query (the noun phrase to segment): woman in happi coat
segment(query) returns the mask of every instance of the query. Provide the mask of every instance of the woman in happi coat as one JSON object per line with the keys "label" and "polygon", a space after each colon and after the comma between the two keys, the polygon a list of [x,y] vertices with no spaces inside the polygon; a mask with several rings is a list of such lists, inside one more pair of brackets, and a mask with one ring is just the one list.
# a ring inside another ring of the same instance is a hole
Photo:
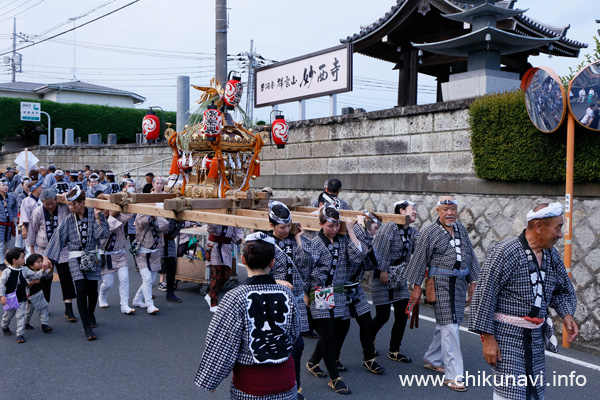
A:
{"label": "woman in happi coat", "polygon": [[311,312],[317,327],[320,337],[314,351],[306,365],[308,370],[314,375],[321,378],[326,376],[319,366],[319,362],[323,359],[330,376],[329,386],[337,393],[344,394],[349,394],[350,390],[341,379],[336,361],[336,357],[343,344],[338,336],[340,332],[344,332],[349,321],[350,315],[345,292],[344,285],[355,272],[366,256],[367,250],[365,245],[359,242],[354,231],[354,223],[349,218],[345,220],[347,235],[338,234],[340,227],[340,216],[337,210],[331,206],[325,206],[319,212],[321,231],[311,242],[311,246],[307,249],[315,262],[310,278],[311,296]]}
{"label": "woman in happi coat", "polygon": [[15,195],[17,202],[17,209],[19,210],[18,229],[17,236],[15,242],[15,247],[23,248],[27,246],[25,246],[25,239],[22,235],[22,225],[20,219],[20,210],[22,202],[25,198],[29,197],[30,193],[29,184],[31,182],[31,178],[27,177],[23,177],[20,185],[13,194]]}
{"label": "woman in happi coat", "polygon": [[100,240],[107,237],[109,229],[106,219],[100,210],[85,207],[85,193],[77,186],[67,193],[66,198],[71,215],[65,218],[52,235],[44,254],[44,264],[56,263],[60,262],[60,254],[64,246],[68,246],[68,263],[70,272],[75,285],[78,309],[87,340],[96,340],[96,335],[93,330],[96,326],[96,319],[94,313],[98,297],[98,283],[101,273],[99,266],[92,271],[81,271],[81,260],[84,250],[88,253],[95,253],[100,244]]}
{"label": "woman in happi coat", "polygon": [[[126,236],[129,240],[131,246],[135,240],[136,232],[135,224],[136,214],[132,214],[131,218],[127,222],[124,227],[124,231]],[[129,193],[136,193],[137,191],[136,185],[134,179],[129,178],[125,180],[124,185],[123,191]],[[133,258],[134,262],[136,271],[139,271],[135,257]]]}
{"label": "woman in happi coat", "polygon": [[371,281],[371,289],[372,297],[376,310],[376,315],[373,321],[374,338],[389,319],[392,304],[394,308],[394,321],[391,333],[388,356],[391,360],[409,363],[411,359],[399,351],[402,341],[408,316],[405,311],[410,297],[406,280],[402,278],[389,282],[389,272],[391,266],[400,266],[408,264],[419,234],[418,230],[410,225],[416,221],[417,214],[415,203],[403,199],[394,205],[395,214],[404,215],[407,223],[401,226],[392,222],[384,223],[375,236],[373,245],[379,257],[379,262]]}
{"label": "woman in happi coat", "polygon": [[100,287],[98,302],[100,308],[108,308],[107,294],[114,282],[116,274],[119,281],[120,309],[123,314],[130,315],[136,311],[129,306],[129,283],[128,262],[125,250],[125,245],[126,241],[123,227],[133,215],[116,211],[103,210],[103,213],[107,220],[109,231],[108,239],[102,239],[100,252],[104,260],[102,267],[101,274],[102,283]]}
{"label": "woman in happi coat", "polygon": [[[27,243],[31,254],[44,254],[51,238],[58,227],[70,214],[69,208],[64,204],[58,204],[56,193],[53,189],[49,188],[42,191],[39,198],[42,202],[42,206],[36,207],[29,218],[29,225],[27,239]],[[63,299],[65,306],[65,317],[70,322],[78,322],[73,312],[72,301],[76,296],[75,286],[69,268],[69,259],[68,250],[65,245],[60,251],[59,258],[57,263],[53,263],[54,269],[58,274],[60,282]],[[42,287],[51,287],[52,277],[42,280]],[[48,288],[48,302],[50,291]]]}
{"label": "woman in happi coat", "polygon": [[34,209],[38,207],[41,203],[39,199],[41,194],[43,190],[43,179],[41,180],[34,180],[29,183],[29,196],[23,199],[20,206],[19,211],[19,223],[21,227],[21,233],[24,239],[26,240],[28,236],[28,227],[30,222],[30,218]]}
{"label": "woman in happi coat", "polygon": [[[139,252],[135,256],[135,260],[142,278],[142,283],[135,296],[132,304],[137,307],[146,308],[148,314],[155,314],[160,310],[154,304],[152,297],[152,287],[158,273],[161,268],[161,255],[164,250],[164,237],[163,233],[167,230],[169,223],[166,218],[143,215],[137,215],[135,223],[136,231],[136,240],[140,245]],[[163,178],[158,177],[153,180],[154,188],[160,193],[164,184]]]}
{"label": "woman in happi coat", "polygon": [[276,283],[275,279],[269,273],[274,264],[275,244],[273,237],[261,232],[256,232],[246,237],[242,258],[242,262],[247,266],[248,281],[225,294],[209,326],[206,341],[206,346],[195,381],[197,385],[212,392],[233,370],[233,375],[230,392],[230,399],[259,400],[294,400],[298,399],[293,358],[290,354],[300,332],[300,320],[296,298],[290,289]]}
{"label": "woman in happi coat", "polygon": [[[309,240],[304,237],[302,228],[298,224],[298,231],[294,234],[290,234],[292,226],[292,218],[290,210],[282,203],[278,201],[272,201],[269,205],[269,219],[272,229],[271,235],[275,241],[276,245],[275,264],[271,270],[271,274],[277,282],[291,289],[297,301],[301,323],[301,332],[308,331],[308,325],[307,310],[310,273],[314,262],[309,253],[302,248],[309,245]],[[302,390],[300,384],[300,362],[304,346],[303,338],[300,334],[293,347],[292,352],[296,373],[296,380],[298,388],[298,399],[303,399]]]}
{"label": "woman in happi coat", "polygon": [[[363,261],[348,280],[344,284],[346,299],[350,317],[356,320],[359,326],[359,336],[363,353],[363,367],[375,374],[381,374],[386,370],[376,362],[376,353],[374,345],[373,322],[370,312],[371,308],[361,283],[365,271],[370,271],[376,268],[378,264],[377,257],[372,245],[373,241],[373,237],[381,224],[381,218],[373,213],[366,212],[368,216],[360,215],[356,218],[358,223],[354,225],[354,231],[359,241],[367,248],[367,255]],[[337,371],[347,371],[340,360],[341,348],[344,342],[350,327],[350,318],[342,326],[344,330],[335,333],[340,345],[336,348]]]}

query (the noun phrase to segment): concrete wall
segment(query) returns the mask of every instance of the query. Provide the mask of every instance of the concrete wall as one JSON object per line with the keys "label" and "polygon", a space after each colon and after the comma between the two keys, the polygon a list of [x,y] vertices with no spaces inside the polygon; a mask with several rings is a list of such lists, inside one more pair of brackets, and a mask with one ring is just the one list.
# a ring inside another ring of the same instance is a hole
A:
{"label": "concrete wall", "polygon": [[53,91],[44,95],[44,99],[62,103],[73,103],[97,105],[104,105],[108,106],[134,108],[134,103],[132,97],[93,93],[88,93],[64,90],[62,91]]}
{"label": "concrete wall", "polygon": [[[265,147],[262,156],[260,177],[252,183],[253,187],[272,186],[277,195],[307,196],[315,199],[327,178],[336,177],[343,181],[342,196],[355,211],[366,208],[382,212],[394,212],[391,208],[395,201],[404,198],[418,202],[419,219],[415,227],[420,228],[435,220],[435,202],[440,193],[457,194],[460,221],[466,226],[480,263],[496,241],[519,234],[525,228],[525,213],[540,201],[562,201],[565,185],[543,185],[528,183],[492,182],[478,179],[473,172],[468,119],[468,101],[454,102],[402,108],[297,122],[290,125],[290,140],[284,150]],[[600,348],[600,311],[597,306],[600,294],[600,184],[575,185],[573,225],[573,279],[579,301],[576,319],[581,329],[580,347]],[[31,149],[44,165],[52,162],[61,168],[81,169],[85,163],[95,168],[110,168],[118,172],[163,159],[163,172],[159,163],[139,169],[141,176],[150,171],[156,174],[167,174],[170,165],[171,148],[161,145],[59,146]],[[0,164],[10,165],[18,153],[0,154]]]}

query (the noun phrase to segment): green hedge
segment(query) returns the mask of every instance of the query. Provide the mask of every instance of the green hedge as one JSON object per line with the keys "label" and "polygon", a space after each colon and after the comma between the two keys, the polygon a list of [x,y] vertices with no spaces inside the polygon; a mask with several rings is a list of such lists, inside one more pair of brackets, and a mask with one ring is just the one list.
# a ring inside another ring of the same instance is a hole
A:
{"label": "green hedge", "polygon": [[[535,128],[528,116],[523,93],[517,90],[510,92],[485,96],[474,101],[470,108],[470,123],[472,132],[471,145],[473,151],[475,172],[479,178],[490,180],[539,182],[550,183],[565,182],[566,148],[566,122],[554,134],[543,133]],[[581,127],[576,122],[574,177],[575,182],[600,181],[600,134]]]}
{"label": "green hedge", "polygon": [[[21,136],[27,145],[34,145],[39,143],[38,138],[40,134],[46,134],[48,129],[46,116],[42,115],[41,122],[20,121],[20,101],[41,103],[41,109],[51,116],[51,128],[74,129],[76,137],[81,137],[83,141],[87,141],[87,135],[93,133],[102,133],[104,141],[109,133],[117,134],[118,143],[130,143],[135,142],[135,134],[141,132],[142,120],[148,109],[139,109],[80,104],[74,103],[57,103],[52,101],[16,98],[0,97],[0,140],[8,137]],[[165,112],[165,121],[176,123],[176,112]],[[161,111],[157,110],[157,116],[162,119]]]}

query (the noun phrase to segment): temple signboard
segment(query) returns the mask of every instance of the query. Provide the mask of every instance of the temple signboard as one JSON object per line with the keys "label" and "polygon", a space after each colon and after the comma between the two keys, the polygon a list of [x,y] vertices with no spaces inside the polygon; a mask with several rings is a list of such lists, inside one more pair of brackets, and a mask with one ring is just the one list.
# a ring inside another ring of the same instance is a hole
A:
{"label": "temple signboard", "polygon": [[350,91],[352,90],[352,44],[346,44],[273,64],[256,70],[255,82],[255,107],[262,107]]}

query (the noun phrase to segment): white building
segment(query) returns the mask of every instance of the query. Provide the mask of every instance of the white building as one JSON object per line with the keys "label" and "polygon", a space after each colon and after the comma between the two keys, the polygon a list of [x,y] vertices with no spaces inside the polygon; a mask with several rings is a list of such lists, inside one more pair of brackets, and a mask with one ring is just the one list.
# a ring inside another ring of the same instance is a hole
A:
{"label": "white building", "polygon": [[44,84],[25,82],[16,82],[0,83],[0,97],[9,97],[28,98],[38,100],[48,100],[60,103],[74,103],[100,105],[131,108],[144,102],[146,98],[132,92],[91,84],[79,81],[50,84]]}

